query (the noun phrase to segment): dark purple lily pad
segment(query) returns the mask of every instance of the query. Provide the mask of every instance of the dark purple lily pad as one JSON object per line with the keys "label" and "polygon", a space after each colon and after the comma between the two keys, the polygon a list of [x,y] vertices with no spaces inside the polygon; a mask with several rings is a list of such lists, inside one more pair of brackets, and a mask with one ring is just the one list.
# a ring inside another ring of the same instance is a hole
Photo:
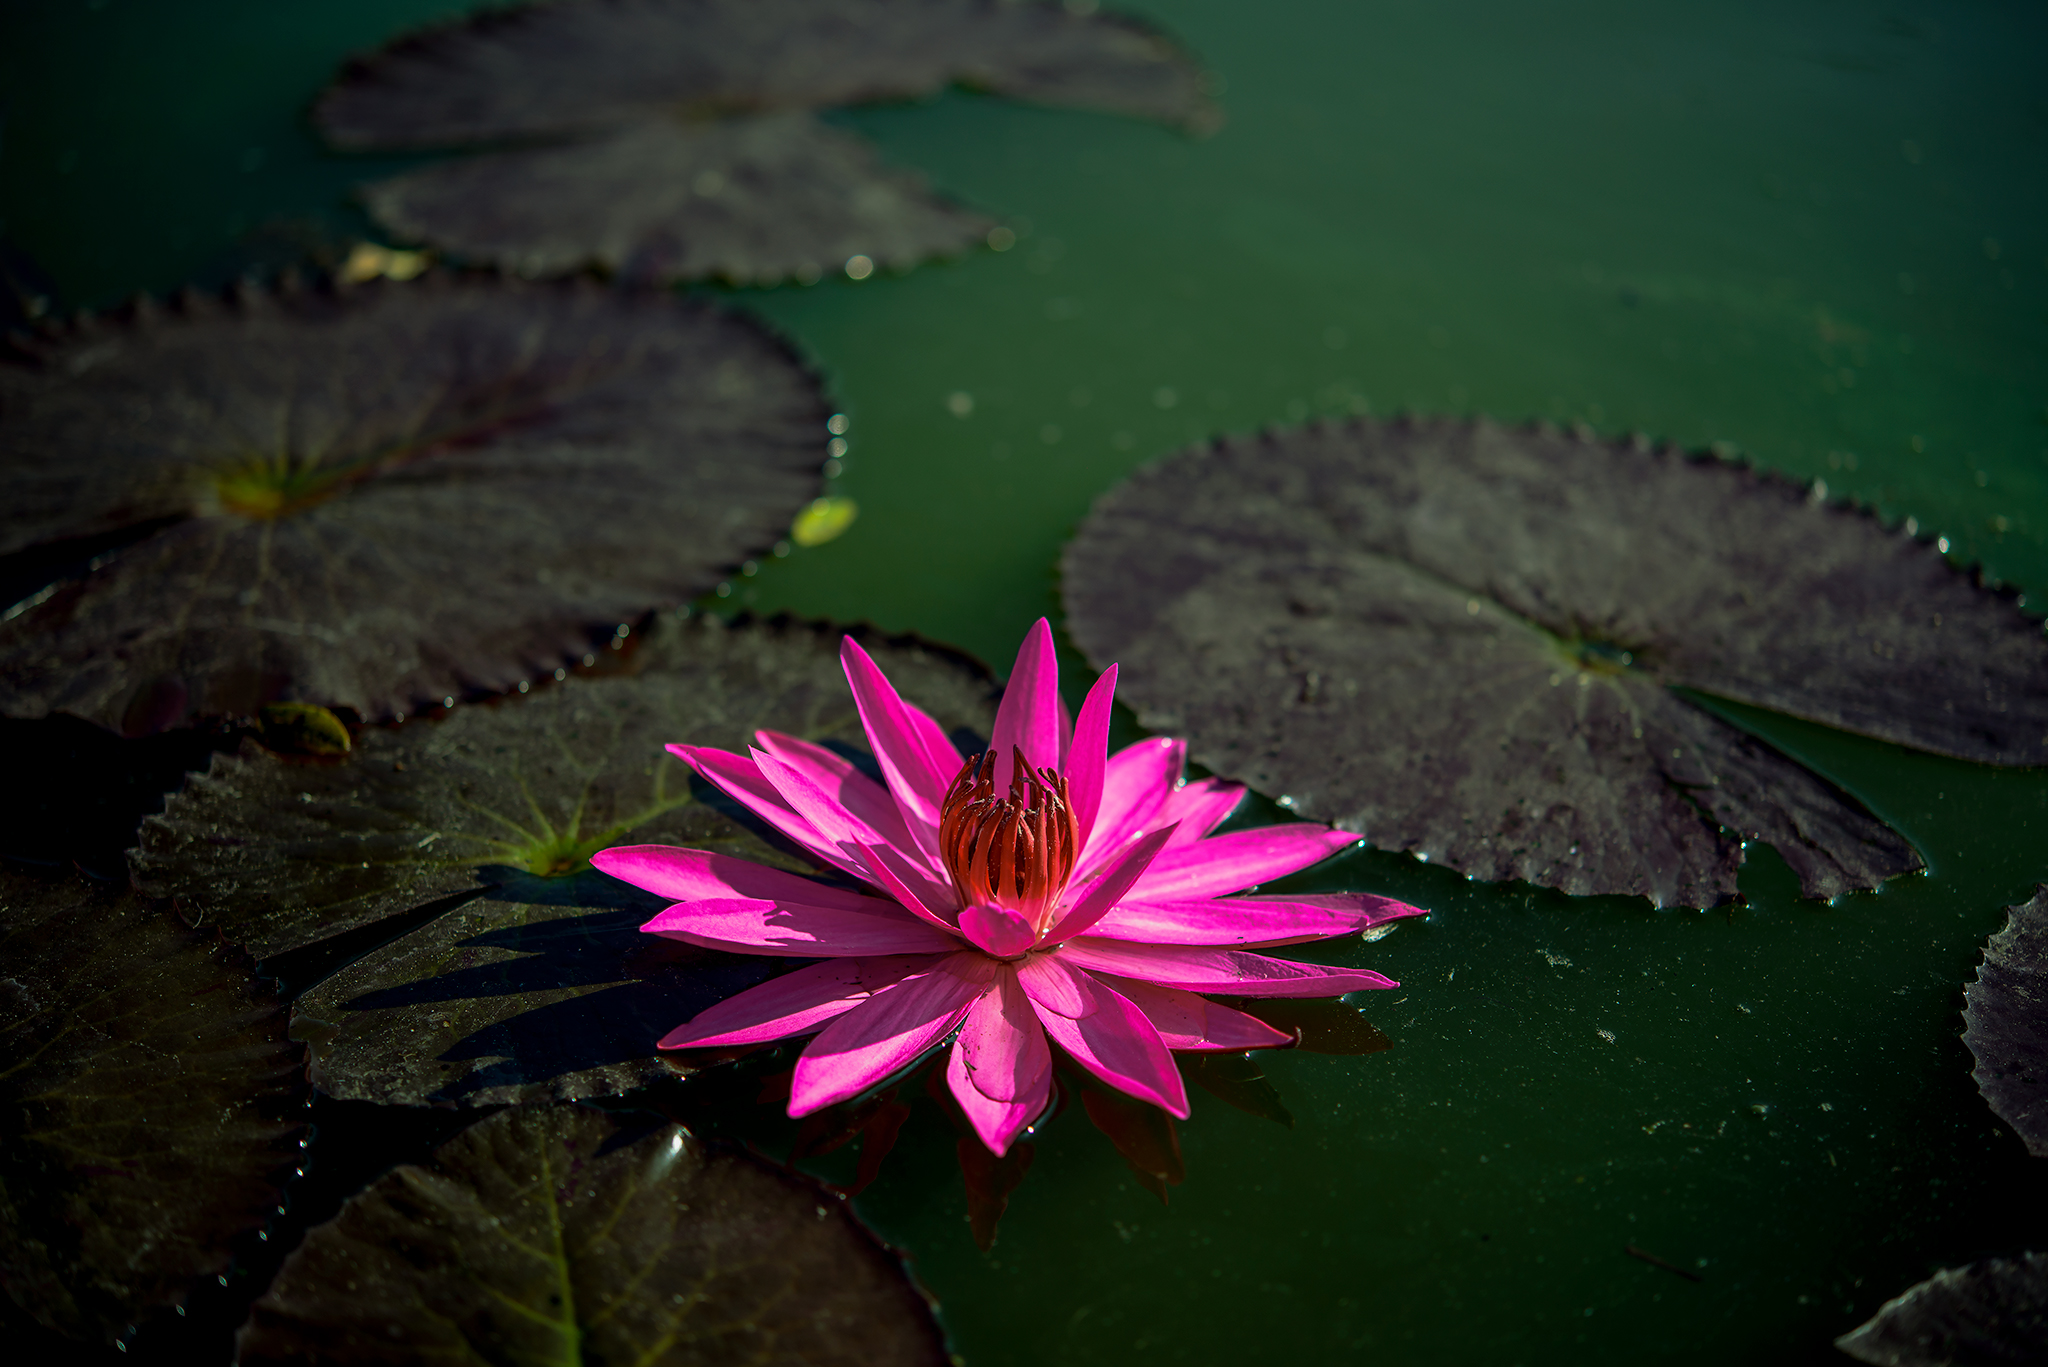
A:
{"label": "dark purple lily pad", "polygon": [[1976,980],[1965,988],[1965,1041],[1977,1062],[1972,1074],[1991,1109],[2020,1135],[2033,1156],[2048,1157],[2048,884],[2042,884],[2030,902],[2010,908],[2007,925],[1988,940]]}
{"label": "dark purple lily pad", "polygon": [[254,980],[247,958],[129,895],[0,869],[0,1055],[9,1061],[0,1074],[0,1280],[18,1305],[43,1323],[75,1338],[112,1342],[125,1338],[148,1313],[181,1304],[197,1279],[226,1271],[235,1241],[261,1228],[273,1211],[304,1132],[307,1094],[280,1002]]}
{"label": "dark purple lily pad", "polygon": [[528,275],[566,273],[591,263],[632,280],[721,278],[737,283],[774,284],[785,278],[814,279],[858,254],[883,267],[905,269],[928,257],[957,254],[982,241],[995,222],[932,196],[919,176],[883,167],[866,140],[825,126],[805,112],[700,122],[640,122],[585,143],[498,152],[439,163],[371,186],[365,195],[374,216],[403,239],[427,242]]}
{"label": "dark purple lily pad", "polygon": [[592,631],[696,595],[778,538],[818,485],[826,412],[811,376],[756,326],[697,303],[582,284],[556,287],[434,276],[399,285],[202,298],[22,344],[0,367],[1,555],[104,537],[128,542],[0,623],[0,713],[70,712],[132,734],[161,729],[191,715],[248,715],[274,700],[310,702],[381,719],[477,689],[505,689],[588,649]]}
{"label": "dark purple lily pad", "polygon": [[1932,751],[2008,766],[2048,764],[2048,645],[2039,626],[1909,535],[1780,478],[1723,462],[1536,431],[1444,420],[1331,425],[1225,440],[1158,462],[1103,497],[1064,555],[1064,589],[1072,634],[1095,663],[1121,662],[1123,689],[1149,727],[1190,735],[1193,756],[1214,771],[1274,795],[1293,810],[1487,879],[1519,878],[1576,893],[1640,893],[1660,905],[1704,906],[1733,896],[1745,838],[1775,845],[1811,897],[1829,897],[1921,866],[1908,844],[1840,790],[1677,692],[1683,687]]}
{"label": "dark purple lily pad", "polygon": [[[315,1081],[333,1095],[384,1102],[477,1104],[621,1092],[664,1075],[652,1043],[682,1019],[773,971],[775,961],[698,951],[636,930],[662,903],[587,867],[588,855],[613,843],[663,843],[713,849],[807,873],[809,863],[763,839],[762,829],[662,750],[672,740],[739,749],[762,727],[844,746],[862,741],[857,713],[837,661],[839,630],[784,621],[733,626],[713,617],[655,623],[616,676],[580,677],[495,704],[460,707],[445,719],[363,730],[347,760],[321,763],[274,755],[253,744],[216,762],[145,824],[132,863],[137,884],[269,959],[386,925],[405,932],[300,996],[292,1030],[312,1048]],[[864,631],[857,635],[904,692],[948,725],[988,733],[995,691],[985,672],[960,655]],[[434,916],[432,905],[469,899]]]}
{"label": "dark purple lily pad", "polygon": [[532,274],[599,265],[639,279],[723,278],[747,283],[811,278],[857,255],[898,268],[970,246],[991,223],[930,196],[914,178],[884,169],[862,140],[821,128],[805,112],[834,106],[925,97],[953,84],[1035,102],[1134,115],[1205,133],[1220,121],[1192,59],[1168,39],[1125,18],[1001,0],[571,0],[497,12],[400,40],[351,66],[317,105],[315,120],[334,145],[354,150],[497,149],[477,160],[437,165],[368,187],[370,210],[397,234]]}
{"label": "dark purple lily pad", "polygon": [[1882,1367],[2013,1367],[2041,1362],[2048,1339],[2048,1254],[2028,1253],[2018,1257],[1991,1259],[1940,1272],[1887,1303],[1868,1322],[1835,1341],[1837,1347],[1855,1359]]}
{"label": "dark purple lily pad", "polygon": [[640,1122],[573,1105],[509,1108],[446,1142],[424,1166],[401,1166],[349,1201],[336,1220],[309,1231],[237,1338],[239,1363],[578,1362],[660,1364],[945,1364],[949,1359],[928,1302],[906,1275],[900,1259],[854,1220],[844,1202],[807,1181],[734,1154],[710,1151],[680,1126]]}

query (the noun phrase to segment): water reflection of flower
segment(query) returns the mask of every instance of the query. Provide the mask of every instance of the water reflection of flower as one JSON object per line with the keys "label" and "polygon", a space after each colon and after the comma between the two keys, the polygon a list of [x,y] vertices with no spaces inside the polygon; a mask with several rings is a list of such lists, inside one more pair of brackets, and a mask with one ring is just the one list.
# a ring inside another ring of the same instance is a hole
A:
{"label": "water reflection of flower", "polygon": [[1051,628],[1041,619],[1021,650],[998,713],[989,752],[965,759],[934,720],[902,699],[857,642],[844,640],[841,659],[887,788],[828,748],[765,731],[747,756],[680,744],[668,748],[819,860],[874,890],[855,892],[727,856],[663,846],[614,847],[592,861],[618,878],[677,900],[643,930],[734,952],[823,959],[717,1004],[661,1040],[662,1048],[745,1045],[816,1032],[793,1072],[789,1114],[800,1117],[873,1088],[955,1033],[945,1078],[978,1135],[998,1155],[1049,1106],[1054,1070],[1048,1037],[1101,1082],[1185,1118],[1188,1100],[1171,1051],[1239,1051],[1288,1043],[1292,1036],[1202,996],[1319,997],[1397,985],[1378,973],[1280,960],[1247,951],[1350,933],[1420,909],[1367,894],[1223,897],[1318,862],[1357,837],[1304,822],[1210,834],[1237,804],[1243,789],[1214,779],[1183,782],[1184,741],[1158,737],[1106,754],[1115,667],[1102,675],[1072,722],[1060,700]]}

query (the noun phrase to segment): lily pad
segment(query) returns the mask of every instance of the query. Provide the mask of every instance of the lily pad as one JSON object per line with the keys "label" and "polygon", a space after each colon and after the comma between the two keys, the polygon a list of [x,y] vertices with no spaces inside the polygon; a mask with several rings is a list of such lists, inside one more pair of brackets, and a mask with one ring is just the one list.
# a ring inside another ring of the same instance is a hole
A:
{"label": "lily pad", "polygon": [[928,257],[960,253],[983,239],[995,222],[932,196],[920,176],[883,167],[865,139],[827,127],[805,112],[787,112],[704,123],[640,122],[583,143],[499,152],[433,165],[371,186],[365,195],[373,215],[395,233],[531,275],[566,273],[592,263],[631,280],[719,279],[770,285],[790,276],[808,280],[858,254],[886,267],[905,269]]}
{"label": "lily pad", "polygon": [[2010,908],[2007,926],[1988,940],[1976,980],[1965,988],[1965,1041],[1977,1062],[1972,1074],[1992,1110],[2014,1128],[2034,1156],[2048,1157],[2048,884],[2042,884],[2030,902]]}
{"label": "lily pad", "polygon": [[0,1280],[18,1305],[43,1323],[75,1338],[116,1342],[150,1312],[181,1304],[197,1279],[226,1271],[236,1240],[261,1228],[272,1213],[304,1132],[307,1094],[280,1002],[254,980],[247,958],[124,893],[0,869],[0,1055],[8,1059],[0,1084]]}
{"label": "lily pad", "polygon": [[[477,1104],[619,1092],[664,1075],[652,1043],[682,1018],[774,971],[775,961],[702,951],[637,932],[661,903],[588,867],[590,853],[617,842],[686,844],[809,873],[809,863],[773,843],[662,748],[675,740],[739,749],[762,727],[844,746],[863,735],[837,659],[839,630],[784,621],[729,626],[716,617],[657,620],[613,676],[578,677],[494,704],[456,708],[446,719],[363,730],[347,760],[319,763],[274,755],[252,744],[216,762],[145,824],[133,862],[136,883],[268,958],[387,924],[404,933],[300,996],[292,1030],[311,1045],[315,1080],[331,1095],[379,1101]],[[866,631],[859,637],[909,695],[948,725],[988,733],[995,689],[984,672],[960,655]],[[472,898],[416,927],[403,917],[467,893]]]}
{"label": "lily pad", "polygon": [[2039,625],[1909,534],[1774,475],[1648,445],[1608,445],[1547,431],[1436,420],[1334,424],[1223,440],[1156,463],[1102,498],[1063,557],[1070,631],[1095,663],[1121,662],[1126,691],[1147,726],[1189,735],[1194,758],[1306,815],[1486,879],[1518,878],[1576,893],[1639,893],[1662,905],[1704,906],[1734,896],[1744,839],[1772,843],[1815,898],[1868,887],[1921,864],[1908,844],[1849,797],[1676,689],[1736,700],[1902,744],[1998,765],[2048,764],[2048,648]]}
{"label": "lily pad", "polygon": [[1855,1359],[1882,1367],[2009,1367],[2040,1362],[2044,1343],[2048,1345],[2048,1254],[2027,1253],[2019,1257],[1992,1259],[1942,1271],[1885,1304],[1870,1321],[1835,1341],[1837,1347]]}
{"label": "lily pad", "polygon": [[1127,19],[1014,0],[586,0],[494,11],[399,41],[352,65],[316,106],[315,120],[334,145],[352,150],[489,149],[483,158],[428,167],[368,188],[370,210],[394,232],[532,274],[596,264],[640,278],[808,279],[857,255],[898,267],[968,247],[992,227],[989,221],[932,197],[915,178],[884,169],[863,140],[820,127],[807,112],[835,106],[926,97],[954,84],[1034,102],[1134,115],[1205,133],[1220,122],[1197,67],[1175,43]]}
{"label": "lily pad", "polygon": [[949,1360],[928,1302],[906,1276],[900,1260],[854,1220],[844,1202],[803,1180],[734,1154],[713,1152],[677,1125],[640,1125],[571,1104],[507,1109],[446,1142],[424,1166],[402,1166],[350,1200],[336,1220],[309,1231],[237,1338],[240,1364],[456,1361],[506,1364],[563,1361],[595,1363],[942,1364]]}
{"label": "lily pad", "polygon": [[317,104],[314,120],[329,139],[350,150],[422,149],[591,132],[682,110],[711,114],[817,108],[919,98],[954,83],[1028,101],[1133,115],[1204,131],[1217,118],[1197,67],[1173,42],[1130,19],[1101,13],[1083,15],[1034,0],[582,0],[482,12],[468,20],[404,38],[353,64]]}
{"label": "lily pad", "polygon": [[550,287],[440,275],[399,284],[201,297],[21,343],[0,365],[1,555],[104,537],[118,542],[80,576],[52,585],[0,624],[0,713],[68,712],[132,734],[162,729],[192,715],[250,715],[271,701],[307,702],[382,719],[472,691],[504,689],[588,650],[592,631],[696,595],[776,538],[817,490],[826,412],[812,378],[759,327],[697,303],[578,284]]}

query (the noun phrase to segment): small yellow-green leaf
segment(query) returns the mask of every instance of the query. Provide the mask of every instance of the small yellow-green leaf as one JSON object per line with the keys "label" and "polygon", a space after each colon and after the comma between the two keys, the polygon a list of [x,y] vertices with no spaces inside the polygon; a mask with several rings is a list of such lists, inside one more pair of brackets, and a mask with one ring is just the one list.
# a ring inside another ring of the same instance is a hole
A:
{"label": "small yellow-green leaf", "polygon": [[812,547],[826,543],[844,534],[858,517],[858,505],[853,499],[842,497],[822,497],[815,500],[799,513],[792,524],[790,536],[799,546]]}

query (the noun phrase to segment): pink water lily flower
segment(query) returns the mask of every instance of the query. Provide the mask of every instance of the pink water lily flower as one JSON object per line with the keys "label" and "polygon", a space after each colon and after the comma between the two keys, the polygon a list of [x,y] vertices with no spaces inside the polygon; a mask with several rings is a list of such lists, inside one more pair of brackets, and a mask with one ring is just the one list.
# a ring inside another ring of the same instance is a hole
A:
{"label": "pink water lily flower", "polygon": [[1104,1083],[1184,1118],[1189,1106],[1172,1050],[1244,1050],[1288,1043],[1292,1036],[1202,996],[1319,997],[1398,985],[1376,972],[1292,962],[1247,951],[1341,935],[1421,909],[1370,894],[1223,897],[1318,862],[1358,837],[1308,822],[1210,834],[1240,800],[1242,788],[1213,779],[1183,782],[1184,741],[1158,737],[1106,754],[1115,666],[1099,678],[1073,722],[1059,697],[1052,631],[1042,619],[1024,643],[1000,705],[989,751],[966,759],[930,716],[903,701],[861,646],[846,637],[840,656],[886,788],[826,747],[765,730],[747,755],[679,744],[667,747],[822,863],[873,890],[854,891],[719,854],[664,846],[613,847],[592,862],[622,880],[677,900],[643,930],[725,951],[822,959],[714,1005],[660,1041],[661,1048],[746,1045],[817,1032],[795,1066],[788,1112],[798,1117],[872,1089],[954,1034],[946,1079],[975,1130],[997,1155],[1049,1107],[1055,1044]]}

